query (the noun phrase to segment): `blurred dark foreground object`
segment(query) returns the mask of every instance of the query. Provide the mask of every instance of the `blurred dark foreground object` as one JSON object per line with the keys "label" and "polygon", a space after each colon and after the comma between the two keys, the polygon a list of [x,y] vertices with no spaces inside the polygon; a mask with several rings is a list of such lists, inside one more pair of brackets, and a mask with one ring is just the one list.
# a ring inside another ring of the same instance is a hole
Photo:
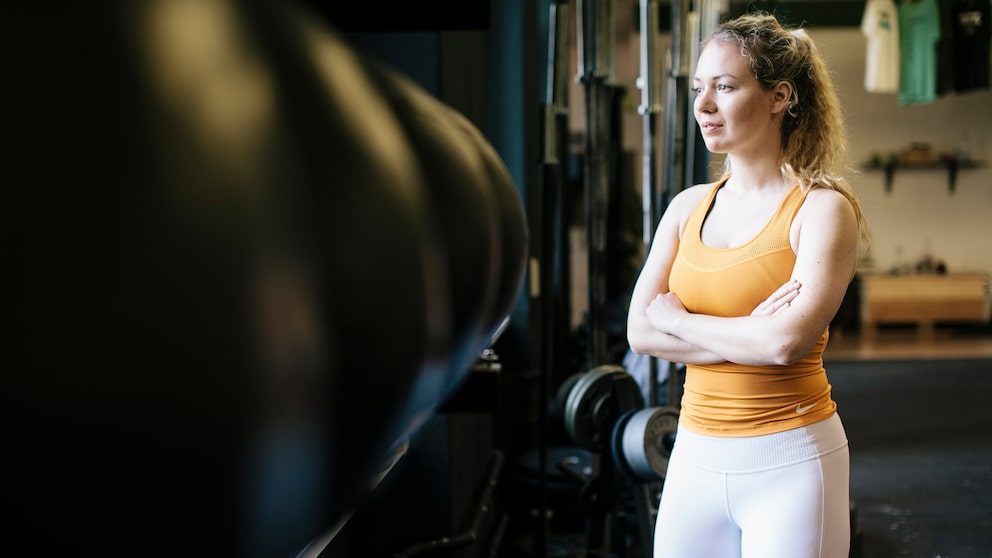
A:
{"label": "blurred dark foreground object", "polygon": [[363,59],[327,29],[288,2],[213,0],[118,1],[17,7],[6,23],[19,29],[4,39],[3,57],[11,79],[2,92],[5,152],[7,270],[18,278],[10,295],[14,330],[2,388],[4,509],[4,548],[44,555],[145,556],[293,556],[339,521],[365,496],[382,466],[459,385],[509,314],[523,280],[527,234],[523,209],[509,174],[493,148],[469,122],[387,68]]}

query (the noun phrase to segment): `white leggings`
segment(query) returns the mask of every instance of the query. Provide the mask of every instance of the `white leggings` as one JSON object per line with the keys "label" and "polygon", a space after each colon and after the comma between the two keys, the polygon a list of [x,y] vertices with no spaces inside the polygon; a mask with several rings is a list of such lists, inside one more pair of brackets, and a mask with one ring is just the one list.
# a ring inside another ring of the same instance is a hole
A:
{"label": "white leggings", "polygon": [[660,502],[654,540],[654,558],[848,558],[850,542],[849,457],[846,435],[839,417],[835,415],[819,423],[775,434],[743,438],[724,438],[699,435],[679,427]]}

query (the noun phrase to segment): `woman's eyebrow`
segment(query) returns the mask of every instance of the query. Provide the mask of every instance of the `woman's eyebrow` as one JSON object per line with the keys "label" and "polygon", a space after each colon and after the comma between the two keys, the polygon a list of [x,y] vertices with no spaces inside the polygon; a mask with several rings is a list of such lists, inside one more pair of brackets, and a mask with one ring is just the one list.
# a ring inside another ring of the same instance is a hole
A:
{"label": "woman's eyebrow", "polygon": [[706,81],[706,79],[713,81],[726,78],[736,79],[736,75],[729,73],[724,73],[713,76],[709,78],[702,78],[698,76],[693,76],[693,81]]}

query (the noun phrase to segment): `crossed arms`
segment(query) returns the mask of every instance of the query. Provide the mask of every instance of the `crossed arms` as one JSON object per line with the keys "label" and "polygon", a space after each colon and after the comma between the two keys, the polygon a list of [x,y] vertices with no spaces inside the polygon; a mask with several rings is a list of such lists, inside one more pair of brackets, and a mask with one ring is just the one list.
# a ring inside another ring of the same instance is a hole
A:
{"label": "crossed arms", "polygon": [[690,189],[675,197],[661,220],[644,266],[633,290],[627,327],[630,347],[635,352],[686,364],[708,364],[728,361],[748,365],[780,365],[792,363],[808,354],[839,308],[855,269],[858,239],[858,227],[853,207],[840,193],[825,189],[812,189],[794,222],[792,238],[796,261],[791,278],[745,317],[720,317],[688,312],[676,295],[669,290],[668,279],[685,222],[699,200],[699,195]]}

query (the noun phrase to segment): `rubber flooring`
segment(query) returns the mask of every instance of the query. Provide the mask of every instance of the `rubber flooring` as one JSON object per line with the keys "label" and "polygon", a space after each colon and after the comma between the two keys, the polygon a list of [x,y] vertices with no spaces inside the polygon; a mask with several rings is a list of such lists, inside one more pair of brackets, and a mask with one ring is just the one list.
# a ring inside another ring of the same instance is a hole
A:
{"label": "rubber flooring", "polygon": [[851,452],[851,495],[856,507],[856,535],[852,556],[867,558],[911,557],[916,558],[992,558],[992,359],[961,359],[951,360],[857,361],[827,363],[827,368],[838,410],[847,430]]}

